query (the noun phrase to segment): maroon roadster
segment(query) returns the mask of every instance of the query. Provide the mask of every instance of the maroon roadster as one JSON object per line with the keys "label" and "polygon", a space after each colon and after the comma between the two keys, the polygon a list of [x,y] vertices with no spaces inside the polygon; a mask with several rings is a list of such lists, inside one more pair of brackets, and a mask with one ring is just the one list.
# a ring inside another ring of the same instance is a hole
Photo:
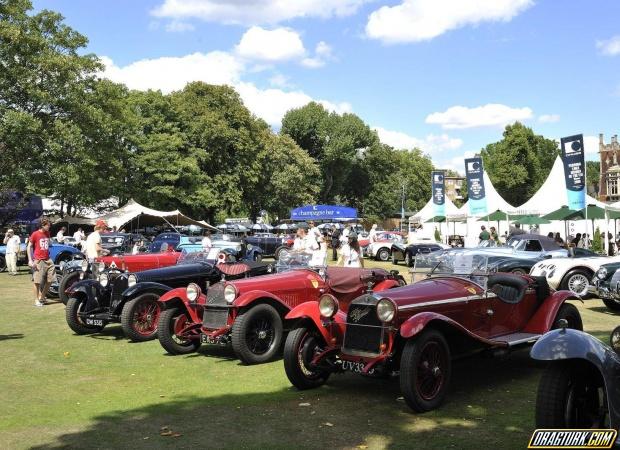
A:
{"label": "maroon roadster", "polygon": [[202,343],[211,344],[231,344],[235,353],[244,364],[256,364],[272,360],[280,351],[289,323],[283,319],[290,310],[299,305],[309,303],[316,304],[321,296],[328,294],[337,299],[344,310],[352,299],[360,296],[370,286],[377,292],[404,285],[405,281],[399,274],[379,269],[365,269],[341,267],[313,268],[308,266],[308,259],[298,254],[283,250],[278,261],[277,273],[240,280],[220,282],[209,287],[206,295],[194,284],[168,292],[160,298],[159,303],[164,310],[160,317],[157,331],[159,340],[164,349],[171,354],[184,354],[196,351]]}
{"label": "maroon roadster", "polygon": [[386,376],[399,371],[401,391],[407,404],[416,412],[425,412],[439,407],[444,399],[450,380],[452,359],[486,350],[491,354],[505,354],[512,349],[533,343],[557,324],[560,319],[565,319],[571,328],[582,329],[582,320],[576,307],[564,301],[576,298],[568,291],[551,292],[545,279],[511,274],[490,273],[484,256],[466,252],[453,255],[424,255],[417,258],[414,273],[424,272],[423,280],[407,286],[382,292],[369,292],[355,298],[344,311],[339,300],[327,291],[318,301],[299,305],[285,317],[296,322],[286,340],[284,351],[284,367],[289,380],[299,389],[315,388],[325,383],[332,373],[351,371],[371,376]]}

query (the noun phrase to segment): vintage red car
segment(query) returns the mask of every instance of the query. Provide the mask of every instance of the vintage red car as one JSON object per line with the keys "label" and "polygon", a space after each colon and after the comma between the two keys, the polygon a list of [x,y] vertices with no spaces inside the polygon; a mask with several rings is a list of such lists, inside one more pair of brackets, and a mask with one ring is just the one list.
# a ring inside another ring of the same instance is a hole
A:
{"label": "vintage red car", "polygon": [[489,273],[484,256],[464,252],[455,255],[425,256],[425,263],[416,263],[415,272],[424,271],[423,279],[405,287],[381,292],[368,292],[356,298],[344,310],[336,297],[325,291],[319,301],[299,305],[284,318],[295,323],[287,337],[284,350],[284,363],[286,374],[293,385],[300,389],[315,388],[325,383],[332,373],[351,371],[372,376],[386,376],[399,371],[401,391],[407,404],[418,413],[438,408],[444,399],[450,380],[452,359],[484,351],[492,355],[505,355],[512,349],[533,343],[562,319],[566,319],[570,328],[582,329],[580,313],[574,305],[565,302],[576,297],[569,291],[551,291],[543,277],[537,278],[521,275]]}
{"label": "vintage red car", "polygon": [[[162,347],[171,354],[186,354],[197,350],[202,343],[213,344],[231,344],[235,353],[244,364],[255,364],[270,361],[277,355],[282,346],[284,334],[290,325],[284,318],[288,312],[300,304],[317,303],[322,295],[328,294],[336,298],[345,310],[350,301],[364,292],[369,285],[377,292],[396,287],[405,283],[404,279],[395,272],[390,272],[380,269],[368,269],[341,267],[313,268],[308,266],[308,259],[286,249],[281,254],[274,274],[239,280],[220,282],[209,287],[206,295],[201,292],[201,287],[191,283],[186,289],[177,289],[164,294],[159,300],[162,310],[158,325],[158,337]],[[235,270],[233,265],[228,270]]]}
{"label": "vintage red car", "polygon": [[169,251],[154,253],[124,254],[99,257],[96,261],[103,262],[107,268],[114,265],[121,270],[131,272],[138,272],[150,269],[155,269],[175,265],[181,255],[181,251],[175,251],[171,246]]}

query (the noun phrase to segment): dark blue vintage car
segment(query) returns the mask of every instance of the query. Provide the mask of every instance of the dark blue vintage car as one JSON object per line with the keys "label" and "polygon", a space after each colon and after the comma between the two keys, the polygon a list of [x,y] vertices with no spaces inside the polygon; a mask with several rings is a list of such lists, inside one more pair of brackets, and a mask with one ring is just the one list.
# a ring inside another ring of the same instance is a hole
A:
{"label": "dark blue vintage car", "polygon": [[542,429],[587,428],[613,428],[617,430],[620,426],[620,326],[612,332],[610,341],[611,347],[604,344],[596,338],[584,332],[566,328],[567,323],[562,323],[560,329],[549,332],[536,342],[530,353],[532,358],[549,363],[539,383],[536,407],[536,427]]}
{"label": "dark blue vintage car", "polygon": [[243,239],[246,243],[261,249],[264,256],[273,256],[278,259],[280,252],[284,249],[291,248],[293,240],[287,237],[281,237],[272,233],[257,233],[252,236],[249,236]]}

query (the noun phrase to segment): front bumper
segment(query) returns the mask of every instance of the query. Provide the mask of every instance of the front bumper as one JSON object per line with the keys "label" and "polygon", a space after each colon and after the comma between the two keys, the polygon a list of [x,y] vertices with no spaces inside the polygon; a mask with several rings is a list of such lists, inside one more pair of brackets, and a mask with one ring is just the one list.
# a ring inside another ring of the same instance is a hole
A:
{"label": "front bumper", "polygon": [[596,297],[603,299],[609,299],[620,300],[620,286],[616,287],[616,289],[612,289],[609,283],[602,283],[595,280],[593,285],[588,285],[588,293]]}

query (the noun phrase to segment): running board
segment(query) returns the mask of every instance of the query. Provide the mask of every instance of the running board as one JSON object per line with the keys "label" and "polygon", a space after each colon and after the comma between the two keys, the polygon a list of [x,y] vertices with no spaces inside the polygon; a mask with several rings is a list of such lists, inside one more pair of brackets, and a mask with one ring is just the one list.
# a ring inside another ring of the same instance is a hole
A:
{"label": "running board", "polygon": [[522,344],[533,342],[538,340],[542,336],[541,334],[527,333],[521,333],[513,333],[497,337],[492,339],[494,341],[502,344],[511,347]]}

